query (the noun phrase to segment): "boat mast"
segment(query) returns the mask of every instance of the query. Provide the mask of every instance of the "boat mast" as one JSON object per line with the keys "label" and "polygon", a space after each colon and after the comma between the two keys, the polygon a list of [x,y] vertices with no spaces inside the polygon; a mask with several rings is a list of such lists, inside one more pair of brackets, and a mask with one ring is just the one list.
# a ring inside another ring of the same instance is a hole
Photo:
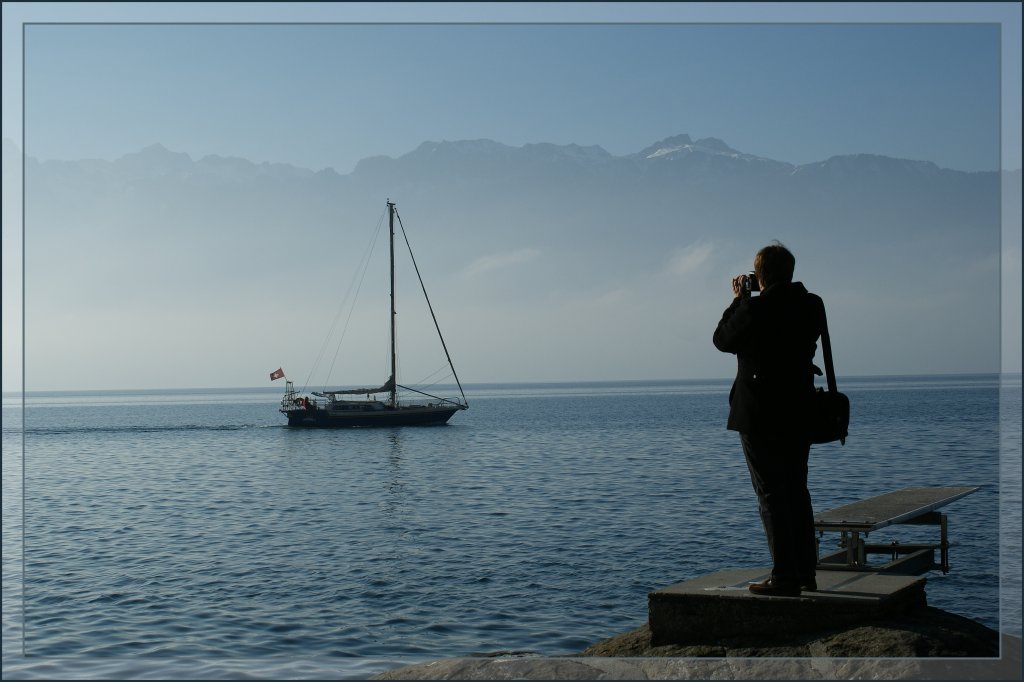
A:
{"label": "boat mast", "polygon": [[389,215],[390,272],[391,319],[390,324],[391,381],[390,402],[392,407],[397,407],[397,383],[396,360],[396,318],[395,295],[395,279],[394,222],[395,204],[388,199],[387,203]]}

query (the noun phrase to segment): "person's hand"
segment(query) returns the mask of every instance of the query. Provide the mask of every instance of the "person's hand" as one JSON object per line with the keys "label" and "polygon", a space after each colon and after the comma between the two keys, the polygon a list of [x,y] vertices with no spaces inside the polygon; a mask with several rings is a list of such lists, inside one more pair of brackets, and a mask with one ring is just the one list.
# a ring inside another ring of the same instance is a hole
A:
{"label": "person's hand", "polygon": [[738,275],[732,279],[732,287],[734,298],[744,298],[750,295],[743,285],[745,275]]}

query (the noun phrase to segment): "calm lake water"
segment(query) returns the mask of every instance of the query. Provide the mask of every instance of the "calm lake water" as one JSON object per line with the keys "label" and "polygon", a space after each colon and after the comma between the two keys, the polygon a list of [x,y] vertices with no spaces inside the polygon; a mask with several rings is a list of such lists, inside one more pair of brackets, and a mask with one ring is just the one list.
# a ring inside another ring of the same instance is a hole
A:
{"label": "calm lake water", "polygon": [[[729,381],[475,386],[466,390],[471,406],[443,427],[319,431],[288,429],[277,411],[280,389],[29,394],[3,398],[3,650],[5,677],[363,677],[406,662],[502,650],[564,655],[645,623],[647,592],[722,568],[769,566],[767,550],[737,435],[724,429]],[[848,443],[813,447],[809,487],[819,511],[906,486],[971,485],[981,490],[949,506],[952,572],[927,574],[928,603],[1020,636],[1021,628],[1021,377],[967,376],[842,379],[839,385],[852,399],[852,425]],[[932,541],[934,527],[883,528],[872,541]]]}

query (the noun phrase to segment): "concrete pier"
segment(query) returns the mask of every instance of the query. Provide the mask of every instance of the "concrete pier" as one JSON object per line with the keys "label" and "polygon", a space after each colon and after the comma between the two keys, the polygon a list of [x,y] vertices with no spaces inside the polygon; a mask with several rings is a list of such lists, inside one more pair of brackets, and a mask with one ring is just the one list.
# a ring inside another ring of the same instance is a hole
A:
{"label": "concrete pier", "polygon": [[902,613],[912,608],[926,605],[924,577],[858,571],[819,571],[817,578],[818,590],[793,597],[755,595],[748,590],[748,584],[768,578],[769,571],[765,569],[731,569],[679,583],[648,594],[649,624],[654,645],[696,642],[703,640],[748,634],[807,632],[835,626],[844,626]]}

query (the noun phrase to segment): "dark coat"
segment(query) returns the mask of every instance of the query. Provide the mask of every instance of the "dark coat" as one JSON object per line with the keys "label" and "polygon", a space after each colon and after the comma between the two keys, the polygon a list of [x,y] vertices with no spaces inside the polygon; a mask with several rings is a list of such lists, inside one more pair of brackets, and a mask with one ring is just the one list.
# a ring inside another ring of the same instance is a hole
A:
{"label": "dark coat", "polygon": [[825,327],[825,310],[821,298],[808,292],[800,282],[770,285],[758,296],[737,299],[725,310],[713,336],[714,345],[720,350],[738,355],[738,370],[729,398],[730,410],[726,428],[744,433],[767,435],[794,435],[807,432],[811,398],[814,390],[814,375],[821,372],[813,363],[817,341]]}

